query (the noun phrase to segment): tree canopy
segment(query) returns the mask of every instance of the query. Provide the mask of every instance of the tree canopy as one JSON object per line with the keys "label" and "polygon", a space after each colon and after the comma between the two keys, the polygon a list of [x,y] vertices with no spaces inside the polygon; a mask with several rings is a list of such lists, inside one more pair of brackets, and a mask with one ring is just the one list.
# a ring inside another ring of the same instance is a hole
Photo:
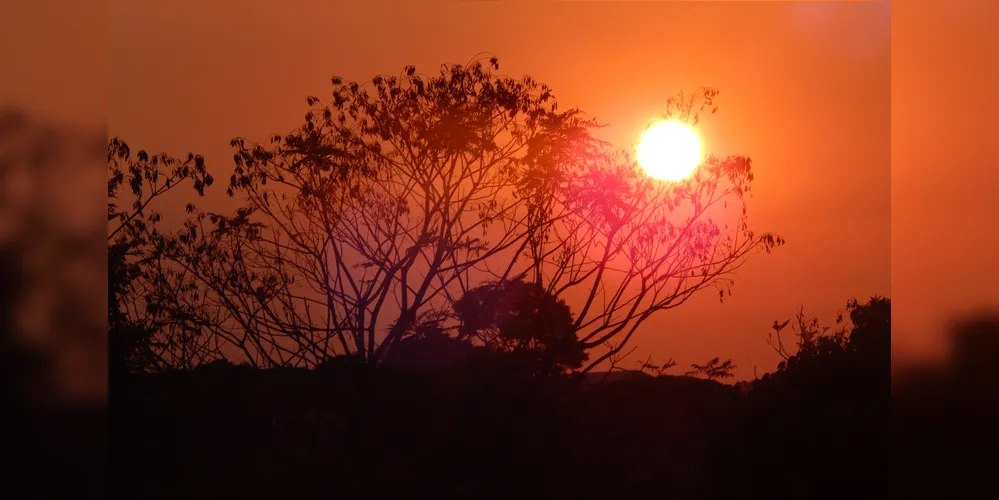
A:
{"label": "tree canopy", "polygon": [[[244,203],[233,215],[206,213],[189,204],[184,229],[168,235],[137,226],[135,239],[145,244],[131,262],[146,264],[134,278],[158,292],[127,295],[146,311],[169,315],[173,337],[182,331],[199,341],[161,342],[158,349],[174,352],[164,358],[208,361],[228,356],[260,366],[316,366],[337,355],[351,355],[375,364],[401,340],[428,326],[471,340],[493,329],[492,344],[539,352],[560,344],[558,364],[587,371],[620,351],[650,315],[676,307],[706,288],[716,287],[721,298],[729,289],[731,275],[754,251],[769,251],[783,241],[773,234],[755,234],[748,225],[745,201],[754,178],[749,157],[708,158],[688,179],[668,183],[647,177],[630,157],[590,134],[601,125],[577,109],[560,110],[552,90],[528,77],[515,79],[497,74],[499,63],[494,59],[444,67],[434,76],[420,74],[410,65],[398,76],[378,76],[364,84],[333,78],[329,100],[309,96],[303,125],[286,135],[274,135],[261,144],[240,137],[233,140],[235,168],[226,193]],[[688,98],[669,99],[664,116],[695,123],[718,92],[703,88]],[[529,309],[516,302],[501,307],[505,323],[476,317],[466,304],[487,299],[505,305],[506,293],[517,290],[536,301]],[[200,160],[192,156],[197,192],[212,183]],[[591,358],[585,352],[604,345],[605,353]]]}

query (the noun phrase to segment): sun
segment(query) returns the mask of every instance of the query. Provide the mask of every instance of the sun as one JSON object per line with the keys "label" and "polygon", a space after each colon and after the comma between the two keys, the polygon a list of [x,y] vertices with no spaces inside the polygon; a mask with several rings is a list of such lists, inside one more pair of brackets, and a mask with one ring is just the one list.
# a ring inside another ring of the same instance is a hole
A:
{"label": "sun", "polygon": [[639,164],[650,176],[661,180],[676,181],[687,177],[694,170],[701,160],[701,146],[698,138],[691,128],[678,121],[663,121],[655,124],[644,132],[640,143],[637,149]]}

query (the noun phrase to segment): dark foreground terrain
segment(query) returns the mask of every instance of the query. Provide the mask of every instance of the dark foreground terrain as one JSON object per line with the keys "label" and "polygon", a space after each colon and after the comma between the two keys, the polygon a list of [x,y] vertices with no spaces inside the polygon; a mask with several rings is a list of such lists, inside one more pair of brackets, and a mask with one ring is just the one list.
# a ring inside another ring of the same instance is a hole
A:
{"label": "dark foreground terrain", "polygon": [[748,392],[717,382],[689,377],[641,375],[593,387],[571,378],[555,377],[539,381],[498,364],[470,363],[443,372],[374,370],[343,361],[312,371],[289,369],[263,370],[217,363],[193,371],[121,377],[115,381],[112,405],[112,490],[116,498],[460,498],[887,498],[890,482],[888,330],[867,337],[868,346],[812,355],[756,381]]}
{"label": "dark foreground terrain", "polygon": [[[973,498],[992,496],[999,413],[999,379],[994,364],[999,355],[999,316],[972,317],[954,328],[949,364],[890,375],[890,311],[867,307],[853,317],[855,326],[847,340],[817,341],[744,391],[721,383],[685,377],[618,376],[616,381],[594,387],[562,378],[536,381],[503,364],[481,359],[440,372],[371,370],[340,360],[318,370],[260,370],[223,364],[206,365],[192,372],[112,376],[110,485],[114,498],[593,498],[762,499]],[[61,459],[44,451],[73,436],[68,432],[46,434],[48,446],[35,445],[13,465],[52,463]],[[51,483],[49,489],[81,488],[88,479],[76,475]],[[98,468],[99,461],[73,467],[81,471]]]}

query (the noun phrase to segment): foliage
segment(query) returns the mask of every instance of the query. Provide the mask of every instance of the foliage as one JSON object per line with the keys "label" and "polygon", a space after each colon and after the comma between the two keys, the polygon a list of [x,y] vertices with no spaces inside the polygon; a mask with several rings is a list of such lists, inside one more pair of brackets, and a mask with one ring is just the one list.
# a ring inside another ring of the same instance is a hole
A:
{"label": "foliage", "polygon": [[691,376],[702,376],[710,380],[729,378],[734,376],[731,372],[737,367],[730,359],[722,362],[719,357],[715,357],[703,365],[691,364],[692,370],[687,372],[686,375]]}
{"label": "foliage", "polygon": [[[112,360],[124,364],[123,369],[130,371],[158,370],[168,367],[193,366],[191,348],[199,342],[198,334],[177,310],[170,308],[170,295],[178,292],[170,278],[163,268],[161,255],[165,236],[156,228],[162,216],[149,205],[186,181],[190,181],[195,192],[201,197],[214,180],[207,170],[202,156],[189,154],[184,162],[164,153],[152,155],[141,149],[133,159],[128,143],[113,137],[108,144],[108,315]],[[120,203],[125,196],[131,203]]]}
{"label": "foliage", "polygon": [[[748,445],[741,460],[751,459],[752,466],[743,472],[742,480],[761,497],[803,498],[851,496],[862,490],[869,498],[887,497],[883,480],[890,468],[890,406],[892,397],[890,363],[890,299],[874,296],[866,304],[850,300],[846,308],[849,324],[840,317],[841,328],[831,332],[801,311],[797,317],[797,352],[787,352],[779,340],[779,332],[790,322],[775,322],[775,350],[785,357],[777,371],[754,381],[742,427]],[[835,473],[845,466],[848,474]],[[830,474],[836,474],[836,481],[829,481]],[[868,491],[875,485],[878,491]]]}
{"label": "foliage", "polygon": [[[255,366],[316,366],[345,353],[375,365],[394,344],[425,329],[455,332],[459,318],[454,306],[460,298],[491,283],[523,282],[539,300],[573,301],[572,328],[558,327],[558,338],[574,339],[557,364],[588,370],[619,353],[640,325],[655,313],[676,307],[708,286],[730,293],[730,275],[756,250],[768,251],[784,242],[773,234],[756,235],[748,226],[745,203],[753,178],[749,157],[708,158],[688,180],[667,183],[647,177],[627,154],[617,153],[589,133],[601,125],[574,109],[560,111],[550,88],[527,77],[518,80],[496,75],[497,59],[443,67],[437,76],[420,75],[411,65],[400,76],[379,76],[364,85],[335,78],[329,102],[310,96],[302,127],[260,145],[239,137],[232,141],[236,166],[226,193],[246,203],[232,216],[201,212],[190,204],[184,230],[147,239],[157,273],[143,282],[157,289],[122,296],[163,315],[156,327],[173,329],[160,346],[183,360],[239,357]],[[696,122],[706,106],[713,106],[717,91],[704,88],[690,97],[667,101],[666,116]],[[527,339],[509,331],[495,338],[521,346],[551,345],[556,340]],[[584,364],[585,350],[607,345],[607,351]],[[195,177],[196,190],[211,183]]]}
{"label": "foliage", "polygon": [[805,314],[802,308],[797,314],[794,327],[796,342],[796,352],[792,354],[787,350],[780,333],[792,320],[782,322],[774,321],[772,328],[773,332],[768,334],[768,344],[785,360],[778,364],[778,372],[793,371],[801,364],[847,354],[860,355],[873,352],[879,354],[890,351],[890,300],[882,297],[873,297],[867,304],[860,304],[854,299],[848,300],[845,311],[850,321],[849,330],[842,312],[837,318],[837,324],[843,324],[840,328],[830,332],[830,328],[821,326],[816,317]]}
{"label": "foliage", "polygon": [[580,368],[587,357],[582,344],[577,338],[570,309],[563,300],[553,296],[538,284],[516,280],[484,285],[468,291],[453,306],[459,321],[458,338],[476,338],[489,347],[499,351],[526,354],[532,359],[532,364],[547,368]]}
{"label": "foliage", "polygon": [[677,365],[676,361],[670,358],[660,365],[652,361],[652,357],[651,355],[644,361],[639,362],[639,372],[646,373],[655,376],[662,376],[670,369]]}

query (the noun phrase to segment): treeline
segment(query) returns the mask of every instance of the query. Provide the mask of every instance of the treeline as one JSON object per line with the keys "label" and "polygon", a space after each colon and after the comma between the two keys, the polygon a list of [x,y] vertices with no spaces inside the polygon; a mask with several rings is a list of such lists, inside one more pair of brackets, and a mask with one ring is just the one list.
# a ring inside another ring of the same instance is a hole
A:
{"label": "treeline", "polygon": [[595,386],[569,374],[540,378],[504,352],[439,370],[416,371],[367,366],[344,357],[316,369],[257,368],[217,362],[194,370],[135,375],[115,398],[113,463],[115,488],[125,498],[302,498],[326,495],[353,498],[394,498],[428,494],[436,498],[570,498],[662,496],[668,498],[886,498],[890,483],[890,301],[878,297],[865,304],[850,304],[850,328],[836,333],[809,332],[784,335],[802,345],[776,370],[751,383],[750,392],[703,378],[669,375],[642,375]]}

